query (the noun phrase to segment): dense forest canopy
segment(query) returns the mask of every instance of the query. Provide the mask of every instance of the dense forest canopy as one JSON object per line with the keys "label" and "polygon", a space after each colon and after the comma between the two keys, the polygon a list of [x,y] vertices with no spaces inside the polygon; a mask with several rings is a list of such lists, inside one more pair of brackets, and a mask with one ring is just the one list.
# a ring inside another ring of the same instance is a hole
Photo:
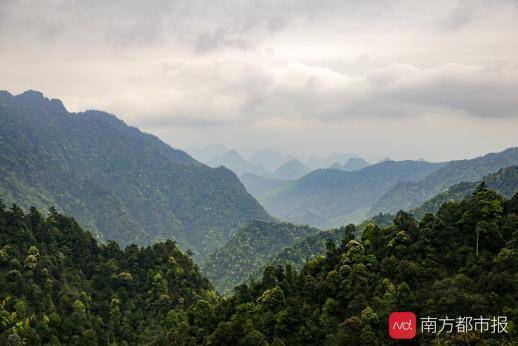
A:
{"label": "dense forest canopy", "polygon": [[308,226],[299,226],[288,223],[278,222],[268,222],[255,220],[251,222],[241,229],[227,241],[224,246],[219,248],[207,256],[202,267],[203,272],[220,292],[227,292],[248,278],[251,273],[261,270],[264,266],[270,262],[272,256],[284,249],[306,238],[319,232],[319,230]]}
{"label": "dense forest canopy", "polygon": [[469,333],[435,335],[418,333],[416,341],[422,343],[516,345],[518,310],[518,193],[508,200],[482,185],[462,201],[445,203],[435,215],[427,214],[419,221],[406,212],[399,212],[389,227],[366,226],[358,240],[356,227],[351,225],[342,230],[342,238],[338,245],[327,241],[325,255],[312,259],[299,272],[290,265],[266,267],[261,280],[237,286],[229,299],[216,295],[208,281],[201,276],[189,257],[180,252],[174,242],[169,241],[144,248],[132,245],[122,251],[114,241],[102,246],[71,219],[52,210],[46,219],[34,208],[26,215],[17,207],[0,206],[0,293],[0,337],[3,343],[100,344],[265,345],[379,345],[391,343],[387,329],[388,315],[394,311],[413,311],[418,316],[452,317],[463,316],[506,316],[506,333]]}
{"label": "dense forest canopy", "polygon": [[476,344],[513,345],[517,344],[518,300],[518,194],[508,201],[494,192],[481,187],[463,201],[444,204],[436,214],[429,214],[417,221],[409,213],[399,212],[390,226],[383,228],[372,225],[366,227],[360,239],[354,239],[353,225],[345,233],[339,245],[328,241],[326,254],[307,263],[299,273],[291,267],[267,267],[261,280],[236,287],[234,296],[210,307],[203,321],[195,321],[181,341],[190,344],[232,345],[236,344],[273,345],[379,345],[390,344],[387,325],[389,314],[394,311],[413,311],[418,317],[433,316],[438,318],[466,316],[507,316],[506,333],[499,334],[470,332],[435,335],[418,333],[416,341],[425,344],[448,344],[457,345]]}
{"label": "dense forest canopy", "polygon": [[45,219],[38,210],[32,208],[27,215],[17,206],[7,209],[0,203],[0,344],[21,345],[49,344],[54,345],[88,345],[174,343],[173,328],[179,328],[179,322],[186,314],[186,310],[202,298],[210,302],[212,298],[212,288],[208,280],[202,277],[197,267],[188,256],[181,252],[172,240],[142,248],[132,245],[123,250],[114,242],[99,244],[89,232],[84,232],[73,219],[62,215],[52,209]]}

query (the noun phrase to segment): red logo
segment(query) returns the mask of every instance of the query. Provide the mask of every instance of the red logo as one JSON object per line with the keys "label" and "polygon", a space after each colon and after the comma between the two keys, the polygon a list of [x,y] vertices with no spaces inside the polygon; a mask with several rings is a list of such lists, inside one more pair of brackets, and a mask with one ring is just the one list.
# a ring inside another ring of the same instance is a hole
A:
{"label": "red logo", "polygon": [[416,315],[412,312],[392,312],[389,318],[389,334],[391,338],[396,339],[413,339],[416,335]]}

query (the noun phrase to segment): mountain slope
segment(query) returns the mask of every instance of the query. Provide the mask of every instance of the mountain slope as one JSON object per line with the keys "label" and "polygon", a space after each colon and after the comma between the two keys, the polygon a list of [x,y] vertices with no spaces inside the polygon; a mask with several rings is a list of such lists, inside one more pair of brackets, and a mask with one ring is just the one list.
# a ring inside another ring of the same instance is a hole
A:
{"label": "mountain slope", "polygon": [[277,151],[267,148],[265,149],[254,152],[249,158],[248,161],[249,162],[256,165],[260,165],[269,171],[274,171],[277,169],[289,159]]}
{"label": "mountain slope", "polygon": [[199,254],[208,251],[227,239],[232,230],[254,219],[269,219],[268,214],[246,191],[234,174],[226,168],[211,168],[199,163],[183,152],[172,148],[155,137],[128,126],[114,116],[103,112],[91,111],[74,114],[68,113],[59,100],[48,100],[39,92],[30,91],[17,96],[4,92],[0,94],[0,191],[7,203],[15,202],[24,207],[35,206],[44,210],[51,205],[75,217],[101,240],[113,239],[124,245],[134,242],[145,244],[168,238],[177,240],[183,248],[191,248]]}
{"label": "mountain slope", "polygon": [[247,173],[255,174],[264,176],[270,174],[260,165],[252,164],[245,160],[236,150],[233,149],[228,151],[223,155],[219,157],[213,159],[208,162],[208,166],[215,167],[223,166],[231,170],[237,174],[237,175],[241,175]]}
{"label": "mountain slope", "polygon": [[201,162],[206,163],[213,159],[213,158],[218,157],[226,153],[228,150],[224,145],[220,144],[213,144],[200,148],[196,147],[192,147],[186,148],[186,152],[190,155],[197,160]]}
{"label": "mountain slope", "polygon": [[264,196],[274,190],[282,187],[290,182],[290,180],[284,180],[271,178],[253,174],[246,173],[240,176],[239,178],[242,183],[250,194],[259,200]]}
{"label": "mountain slope", "polygon": [[175,344],[173,326],[186,318],[185,309],[202,299],[210,299],[212,288],[208,280],[201,276],[197,267],[188,256],[181,252],[173,241],[168,240],[143,249],[133,245],[121,250],[115,242],[100,246],[89,232],[83,231],[73,219],[53,211],[46,219],[34,208],[26,215],[17,206],[8,210],[0,203],[0,345],[94,345],[121,344]]}
{"label": "mountain slope", "polygon": [[295,180],[305,175],[311,171],[311,169],[302,163],[298,159],[294,159],[287,162],[281,166],[274,172],[272,176],[277,179],[288,180]]}
{"label": "mountain slope", "polygon": [[329,167],[337,161],[340,165],[344,165],[350,158],[357,157],[357,155],[350,153],[338,153],[336,152],[331,154],[324,157],[320,157],[313,155],[308,158],[306,165],[313,169],[324,169]]}
{"label": "mountain slope", "polygon": [[418,161],[386,161],[352,172],[345,172],[331,169],[317,170],[265,196],[262,200],[263,205],[273,215],[291,222],[302,224],[308,224],[323,228],[337,227],[348,223],[359,222],[363,220],[367,211],[382,195],[399,182],[420,180],[444,164],[431,163]]}
{"label": "mountain slope", "polygon": [[[428,345],[517,345],[518,339],[515,330],[518,320],[518,231],[518,195],[507,201],[490,190],[482,190],[462,201],[445,205],[435,214],[418,223],[407,213],[399,213],[393,224],[384,228],[367,226],[360,240],[343,239],[339,246],[329,246],[324,256],[311,260],[298,272],[291,267],[267,267],[261,280],[236,287],[234,295],[208,311],[205,320],[213,321],[209,329],[205,323],[192,321],[186,335],[193,335],[192,344],[261,345],[379,345],[405,344]],[[389,315],[395,311],[413,311],[419,319],[427,317],[466,316],[481,316],[490,321],[495,316],[506,316],[506,331],[480,333],[474,330],[440,333],[423,329],[412,341],[398,343],[391,339],[387,330]]]}
{"label": "mountain slope", "polygon": [[427,213],[436,213],[444,203],[452,201],[460,201],[470,195],[483,183],[484,183],[486,187],[497,192],[503,196],[509,198],[518,192],[518,166],[512,166],[501,169],[497,172],[484,176],[480,181],[474,182],[463,182],[453,185],[446,191],[432,198],[419,207],[410,211],[411,214],[418,219],[420,219]]}
{"label": "mountain slope", "polygon": [[227,243],[205,258],[202,270],[204,274],[208,277],[218,290],[224,292],[243,282],[253,271],[263,267],[272,255],[302,239],[308,236],[319,232],[319,230],[306,226],[298,226],[287,223],[253,221],[233,235]]}
{"label": "mountain slope", "polygon": [[348,160],[345,164],[342,169],[345,171],[353,171],[361,169],[366,167],[370,165],[368,162],[361,158],[357,157]]}
{"label": "mountain slope", "polygon": [[450,162],[444,167],[423,179],[419,181],[402,183],[395,186],[382,196],[373,206],[370,211],[371,216],[380,212],[387,213],[393,213],[399,210],[409,210],[422,204],[427,200],[444,191],[453,185],[462,182],[470,182],[480,180],[483,176],[508,166],[518,165],[518,148],[510,148],[506,150],[498,153],[492,153],[479,157],[473,159]]}
{"label": "mountain slope", "polygon": [[330,241],[338,246],[340,240],[346,239],[350,240],[359,237],[368,224],[372,224],[378,227],[387,227],[393,222],[394,216],[393,215],[378,215],[356,226],[352,224],[338,228],[322,231],[314,235],[309,236],[295,243],[291,246],[283,249],[271,257],[264,266],[256,270],[250,274],[250,278],[257,279],[261,277],[265,268],[269,266],[276,266],[284,267],[289,264],[293,268],[297,270],[301,269],[309,260],[325,255],[328,242]]}

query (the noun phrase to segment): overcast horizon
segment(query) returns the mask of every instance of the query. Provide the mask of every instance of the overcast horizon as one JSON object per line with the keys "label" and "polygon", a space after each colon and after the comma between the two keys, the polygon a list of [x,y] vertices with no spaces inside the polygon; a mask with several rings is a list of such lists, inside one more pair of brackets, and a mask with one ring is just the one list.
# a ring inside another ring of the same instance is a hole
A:
{"label": "overcast horizon", "polygon": [[334,152],[354,153],[371,161],[383,158],[441,161],[474,157],[518,145],[518,2],[509,0],[489,1],[284,1],[152,1],[144,4],[139,1],[24,1],[0,0],[0,89],[17,94],[29,89],[39,90],[48,97],[61,99],[70,112],[97,109],[112,113],[131,125],[153,134],[177,148],[200,147],[219,142],[248,156],[252,151],[267,148],[304,158],[312,154],[324,155]]}

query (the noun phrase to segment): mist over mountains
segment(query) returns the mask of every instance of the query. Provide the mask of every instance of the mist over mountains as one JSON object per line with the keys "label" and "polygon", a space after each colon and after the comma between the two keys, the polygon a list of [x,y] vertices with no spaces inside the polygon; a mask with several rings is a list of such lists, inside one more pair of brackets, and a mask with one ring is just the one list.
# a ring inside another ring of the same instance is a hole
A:
{"label": "mist over mountains", "polygon": [[[103,111],[68,112],[60,100],[46,98],[41,92],[29,91],[16,95],[0,92],[0,230],[1,291],[17,298],[14,304],[4,299],[0,307],[5,325],[26,325],[24,340],[48,340],[41,326],[53,320],[53,332],[65,341],[76,339],[79,332],[84,340],[98,340],[108,336],[125,340],[160,339],[181,345],[216,339],[221,327],[205,319],[222,320],[240,313],[243,300],[261,320],[269,317],[264,304],[272,298],[280,308],[293,304],[293,299],[308,299],[305,306],[324,296],[335,296],[317,304],[318,324],[332,302],[342,298],[337,292],[349,292],[351,303],[364,296],[361,290],[351,291],[347,283],[355,272],[373,271],[370,275],[386,285],[385,273],[405,266],[398,288],[402,292],[414,276],[406,259],[397,265],[390,264],[412,247],[411,259],[425,250],[432,254],[425,259],[440,260],[451,239],[455,242],[448,255],[457,263],[467,256],[465,269],[490,277],[470,267],[479,257],[479,238],[484,264],[507,262],[516,241],[511,239],[516,223],[518,180],[518,147],[461,161],[441,162],[383,160],[373,164],[351,154],[333,154],[323,158],[312,157],[306,161],[265,149],[244,158],[237,150],[218,145],[190,151],[207,161],[208,165]],[[85,331],[80,321],[97,321],[108,318],[108,327],[101,323]],[[39,314],[25,315],[19,306],[27,304]],[[444,234],[437,248],[433,247],[435,230]],[[476,251],[473,256],[473,229],[478,229]],[[68,287],[54,291],[48,282]],[[0,333],[0,342],[16,334]],[[202,330],[208,326],[215,330],[209,337]],[[225,314],[215,313],[215,309],[231,309]],[[45,304],[37,304],[46,291]],[[268,333],[262,322],[256,327]],[[371,308],[361,306],[360,315]],[[283,295],[295,294],[288,302]],[[233,296],[223,299],[217,292]],[[355,270],[349,264],[360,261]],[[309,313],[299,317],[305,322]],[[124,322],[112,316],[124,316]],[[58,316],[67,316],[62,324]]]}

